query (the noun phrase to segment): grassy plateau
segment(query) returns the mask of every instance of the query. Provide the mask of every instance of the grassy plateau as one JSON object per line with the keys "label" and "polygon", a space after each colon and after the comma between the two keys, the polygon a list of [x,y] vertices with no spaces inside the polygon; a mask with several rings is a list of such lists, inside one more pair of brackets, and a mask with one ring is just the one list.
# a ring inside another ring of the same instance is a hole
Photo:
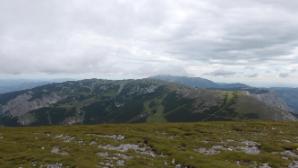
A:
{"label": "grassy plateau", "polygon": [[156,168],[161,167],[172,167],[177,168],[181,167],[214,168],[237,168],[246,167],[267,168],[271,167],[276,168],[295,166],[298,160],[298,122],[250,122],[210,122],[188,123],[134,124],[94,125],[84,126],[80,125],[72,126],[25,127],[12,128],[6,127],[0,127],[0,168],[20,168],[39,167],[54,168],[67,167],[71,168],[76,167],[82,168],[101,167],[126,167],[141,168],[152,167]]}

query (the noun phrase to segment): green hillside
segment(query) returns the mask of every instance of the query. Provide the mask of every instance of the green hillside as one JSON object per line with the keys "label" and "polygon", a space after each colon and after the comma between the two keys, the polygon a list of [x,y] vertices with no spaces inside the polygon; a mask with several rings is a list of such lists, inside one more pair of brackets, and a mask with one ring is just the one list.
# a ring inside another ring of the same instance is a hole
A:
{"label": "green hillside", "polygon": [[150,79],[115,81],[93,79],[86,80],[53,84],[43,86],[28,90],[0,95],[0,124],[5,125],[46,125],[69,124],[88,124],[111,123],[169,122],[193,122],[198,121],[221,120],[255,119],[278,120],[293,120],[296,118],[286,111],[275,107],[271,107],[251,96],[239,91],[226,91],[190,88],[186,86]]}

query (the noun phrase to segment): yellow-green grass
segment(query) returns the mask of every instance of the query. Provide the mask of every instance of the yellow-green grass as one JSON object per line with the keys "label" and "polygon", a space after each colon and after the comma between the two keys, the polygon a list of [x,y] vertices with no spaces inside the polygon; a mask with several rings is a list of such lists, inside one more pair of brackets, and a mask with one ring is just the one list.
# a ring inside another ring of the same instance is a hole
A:
{"label": "yellow-green grass", "polygon": [[[101,167],[99,163],[107,162],[107,158],[98,156],[97,153],[102,152],[106,152],[112,155],[120,153],[132,158],[125,160],[124,167],[151,167],[155,168],[162,167],[174,167],[179,164],[185,166],[203,168],[228,168],[251,167],[268,163],[271,167],[278,168],[286,167],[293,162],[295,158],[288,157],[288,159],[283,158],[281,152],[288,151],[298,154],[298,122],[272,122],[250,121],[240,121],[238,122],[207,122],[191,123],[127,124],[95,125],[56,126],[12,128],[0,127],[0,168],[6,168],[21,167],[25,168],[30,167],[58,163],[62,163],[64,167],[77,167],[84,168]],[[260,152],[259,154],[247,154],[242,151],[221,151],[220,153],[212,155],[206,155],[198,152],[194,149],[203,148],[208,149],[215,145],[221,145],[225,147],[237,147],[244,141],[252,141],[258,143]],[[141,146],[145,146],[154,152],[156,156],[143,155],[132,150],[124,152],[113,150],[108,150],[98,147],[108,145],[117,146],[124,144],[135,144]],[[60,150],[68,153],[68,155],[61,155],[50,152],[55,147],[59,147]],[[122,135],[126,138],[122,140],[117,140],[107,137],[112,135]],[[73,137],[69,142],[65,142],[65,137]],[[97,143],[91,146],[92,141]]]}

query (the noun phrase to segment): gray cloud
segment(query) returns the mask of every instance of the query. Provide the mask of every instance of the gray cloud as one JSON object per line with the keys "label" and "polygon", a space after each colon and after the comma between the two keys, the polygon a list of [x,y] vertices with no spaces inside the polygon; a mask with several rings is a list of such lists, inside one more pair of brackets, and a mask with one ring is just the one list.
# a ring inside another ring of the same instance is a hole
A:
{"label": "gray cloud", "polygon": [[252,74],[247,75],[247,77],[252,78],[254,78],[260,76],[256,73]]}
{"label": "gray cloud", "polygon": [[[81,0],[43,0],[1,0],[0,5],[0,74],[51,74],[91,74],[99,76],[143,77],[162,73],[177,74],[184,74],[198,76],[207,74],[229,78],[237,77],[238,72],[243,72],[248,80],[264,75],[273,76],[298,68],[298,14],[297,10],[298,2],[292,0],[288,1],[276,0],[242,0],[237,2],[230,0],[225,1],[217,0],[200,1],[192,0],[115,0],[103,1]],[[290,75],[298,75],[296,71]],[[227,71],[217,71],[223,68]]]}
{"label": "gray cloud", "polygon": [[279,76],[281,78],[285,78],[289,76],[291,74],[287,73],[280,73]]}
{"label": "gray cloud", "polygon": [[229,71],[223,70],[219,70],[221,69],[217,70],[216,70],[210,73],[206,73],[205,75],[215,76],[219,76],[224,77],[232,76],[236,75],[236,72]]}

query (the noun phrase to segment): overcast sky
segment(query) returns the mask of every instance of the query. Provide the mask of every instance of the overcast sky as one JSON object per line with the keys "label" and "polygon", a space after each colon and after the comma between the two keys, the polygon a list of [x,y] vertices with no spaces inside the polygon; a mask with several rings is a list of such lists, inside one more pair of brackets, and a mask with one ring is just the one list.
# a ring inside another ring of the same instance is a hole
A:
{"label": "overcast sky", "polygon": [[114,79],[127,78],[140,78],[160,74],[199,76],[217,81],[230,82],[243,82],[254,85],[289,86],[298,86],[298,0],[292,0],[136,0],[0,0],[0,78],[13,77],[17,78],[30,77],[46,77],[87,78],[93,77]]}

